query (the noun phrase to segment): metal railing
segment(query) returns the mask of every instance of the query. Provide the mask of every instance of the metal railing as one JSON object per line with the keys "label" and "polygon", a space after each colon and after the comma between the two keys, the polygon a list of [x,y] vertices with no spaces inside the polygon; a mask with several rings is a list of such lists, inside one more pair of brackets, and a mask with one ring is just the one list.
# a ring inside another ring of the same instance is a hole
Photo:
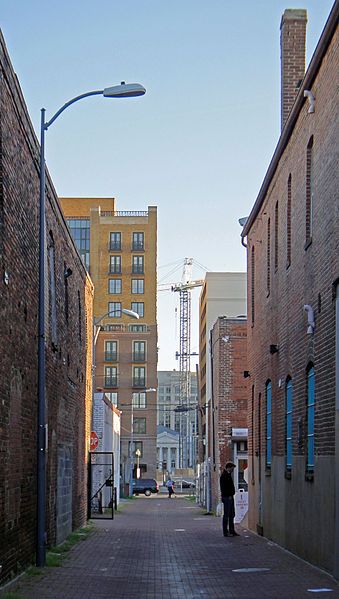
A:
{"label": "metal railing", "polygon": [[132,251],[144,251],[144,243],[142,242],[132,242],[131,252]]}
{"label": "metal railing", "polygon": [[136,217],[134,216],[141,217],[147,217],[148,215],[148,211],[101,211],[100,215],[104,217]]}
{"label": "metal railing", "polygon": [[145,382],[145,378],[133,378],[133,387],[140,388],[144,388],[146,386]]}
{"label": "metal railing", "polygon": [[104,383],[104,387],[107,388],[117,388],[118,386],[118,381],[117,377],[106,377],[105,375]]}
{"label": "metal railing", "polygon": [[110,362],[116,362],[117,360],[117,352],[105,352],[105,361]]}
{"label": "metal railing", "polygon": [[121,251],[121,242],[109,242],[109,251]]}

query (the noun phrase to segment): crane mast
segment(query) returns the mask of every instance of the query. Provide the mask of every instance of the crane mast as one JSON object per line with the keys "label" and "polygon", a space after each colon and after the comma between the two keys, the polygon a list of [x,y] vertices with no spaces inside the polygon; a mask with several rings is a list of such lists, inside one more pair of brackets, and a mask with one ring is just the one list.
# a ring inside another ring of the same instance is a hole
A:
{"label": "crane mast", "polygon": [[204,281],[192,281],[192,270],[193,258],[185,258],[182,281],[176,285],[172,286],[172,291],[179,292],[180,310],[180,328],[179,359],[179,443],[179,468],[185,468],[192,467],[194,461],[192,440],[190,411],[191,385],[191,369],[190,365],[191,349],[191,289],[202,285]]}

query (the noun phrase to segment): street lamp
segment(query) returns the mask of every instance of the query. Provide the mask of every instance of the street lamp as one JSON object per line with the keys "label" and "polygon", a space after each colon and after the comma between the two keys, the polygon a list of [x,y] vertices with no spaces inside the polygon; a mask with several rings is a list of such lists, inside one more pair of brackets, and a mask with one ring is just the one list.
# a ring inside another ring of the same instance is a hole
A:
{"label": "street lamp", "polygon": [[[134,467],[133,452],[133,448],[134,438],[133,440],[134,432],[133,422],[134,412],[134,407],[133,398],[132,396],[131,411],[131,418],[130,441],[129,455],[130,463],[130,468],[129,491],[129,496],[133,497],[133,471]],[[150,388],[143,390],[144,393],[155,392],[156,392],[156,388]],[[140,454],[140,449],[139,452]]]}
{"label": "street lamp", "polygon": [[101,95],[108,98],[124,98],[144,95],[146,90],[141,84],[126,84],[122,81],[121,84],[98,90],[87,92],[71,99],[60,108],[48,122],[45,121],[45,108],[41,108],[40,151],[40,183],[39,206],[39,289],[38,312],[38,420],[37,443],[37,531],[36,562],[39,567],[45,566],[46,552],[45,534],[46,506],[45,488],[46,484],[46,444],[47,431],[45,419],[45,379],[46,375],[45,364],[45,273],[45,181],[46,177],[45,168],[45,133],[62,112],[72,104],[87,97],[95,95]]}
{"label": "street lamp", "polygon": [[135,453],[137,458],[137,479],[141,478],[140,477],[140,468],[139,466],[141,453],[140,449],[137,449]]}

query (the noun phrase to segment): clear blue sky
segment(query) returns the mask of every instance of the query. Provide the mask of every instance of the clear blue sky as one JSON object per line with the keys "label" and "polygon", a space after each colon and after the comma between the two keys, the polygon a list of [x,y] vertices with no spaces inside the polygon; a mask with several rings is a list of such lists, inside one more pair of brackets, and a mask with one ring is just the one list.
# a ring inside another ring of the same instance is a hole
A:
{"label": "clear blue sky", "polygon": [[[0,24],[35,127],[39,131],[40,108],[45,106],[48,119],[64,102],[80,93],[125,81],[143,83],[148,91],[144,97],[131,100],[106,100],[96,97],[85,100],[66,111],[48,132],[46,153],[48,166],[59,196],[116,196],[119,210],[144,210],[149,205],[157,205],[159,218],[158,239],[159,280],[172,270],[164,265],[191,256],[212,271],[245,271],[245,251],[240,243],[238,218],[248,214],[255,200],[279,136],[280,122],[280,19],[285,8],[306,8],[308,12],[307,63],[310,59],[333,4],[332,0],[218,0],[173,0],[169,2],[154,0],[25,0],[1,0]],[[173,354],[178,348],[174,312],[178,298],[169,292],[159,294],[159,369],[179,368]],[[198,351],[197,292],[194,292],[192,351]],[[180,269],[165,279],[171,283],[182,279]],[[203,277],[203,271],[196,267],[193,272],[195,278]]]}

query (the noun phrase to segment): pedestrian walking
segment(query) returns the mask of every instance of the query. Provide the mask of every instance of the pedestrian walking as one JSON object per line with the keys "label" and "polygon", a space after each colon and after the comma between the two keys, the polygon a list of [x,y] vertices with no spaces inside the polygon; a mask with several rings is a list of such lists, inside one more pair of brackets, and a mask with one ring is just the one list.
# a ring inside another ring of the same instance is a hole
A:
{"label": "pedestrian walking", "polygon": [[227,462],[223,471],[220,477],[220,486],[222,501],[224,509],[223,522],[222,520],[223,528],[223,533],[225,537],[230,536],[238,536],[234,528],[234,520],[235,512],[234,501],[235,489],[232,476],[235,466],[235,464],[231,462]]}
{"label": "pedestrian walking", "polygon": [[174,493],[174,482],[170,479],[168,479],[167,483],[166,481],[166,485],[168,492],[168,498],[171,498],[173,493]]}

